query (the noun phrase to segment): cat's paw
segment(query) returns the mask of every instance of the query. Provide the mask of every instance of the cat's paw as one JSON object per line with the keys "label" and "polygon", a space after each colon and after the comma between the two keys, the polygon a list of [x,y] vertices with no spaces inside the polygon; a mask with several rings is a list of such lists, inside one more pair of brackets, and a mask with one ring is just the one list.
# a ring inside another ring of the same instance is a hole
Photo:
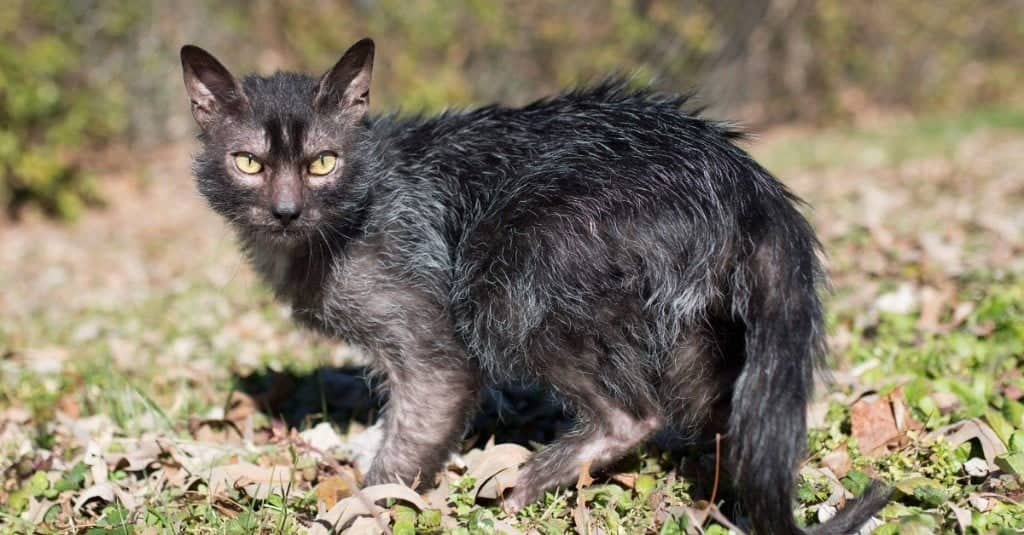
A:
{"label": "cat's paw", "polygon": [[538,499],[539,495],[535,488],[524,486],[516,486],[508,492],[502,503],[502,507],[505,512],[511,515],[516,513],[526,506]]}

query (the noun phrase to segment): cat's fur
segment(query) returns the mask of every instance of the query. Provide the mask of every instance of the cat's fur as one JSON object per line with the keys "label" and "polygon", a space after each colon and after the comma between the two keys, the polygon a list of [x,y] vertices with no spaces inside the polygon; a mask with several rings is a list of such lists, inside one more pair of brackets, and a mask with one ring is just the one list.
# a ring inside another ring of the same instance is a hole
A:
{"label": "cat's fur", "polygon": [[[680,110],[686,100],[613,81],[515,108],[493,106],[423,118],[366,116],[374,46],[365,39],[355,45],[320,79],[289,73],[235,79],[213,56],[191,45],[181,49],[185,80],[203,147],[194,168],[199,190],[234,227],[252,264],[304,326],[366,348],[389,391],[384,442],[366,479],[370,484],[394,480],[429,482],[458,444],[483,384],[526,380],[546,385],[564,399],[578,417],[578,427],[530,458],[504,505],[513,510],[538,498],[544,490],[574,480],[584,462],[600,467],[622,456],[666,425],[687,436],[724,430],[731,475],[758,533],[800,533],[791,513],[794,471],[805,448],[805,415],[814,371],[824,357],[824,327],[817,287],[823,280],[815,236],[787,189],[734,144],[738,131]],[[817,531],[838,534],[856,528],[886,502],[887,490],[873,483],[864,497]],[[338,169],[326,177],[312,177],[304,169],[322,150],[338,154]],[[233,169],[232,153],[251,152],[265,164],[263,172],[250,176]],[[296,212],[287,226],[274,214],[281,209]]]}

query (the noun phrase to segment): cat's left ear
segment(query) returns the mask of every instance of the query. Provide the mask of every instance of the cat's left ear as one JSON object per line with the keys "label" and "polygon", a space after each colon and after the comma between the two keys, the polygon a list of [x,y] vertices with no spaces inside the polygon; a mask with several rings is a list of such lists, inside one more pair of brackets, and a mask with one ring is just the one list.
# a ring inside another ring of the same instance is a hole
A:
{"label": "cat's left ear", "polygon": [[364,38],[350,47],[332,69],[321,77],[314,105],[318,111],[327,112],[333,110],[358,120],[366,113],[369,103],[369,94],[375,46],[371,38]]}

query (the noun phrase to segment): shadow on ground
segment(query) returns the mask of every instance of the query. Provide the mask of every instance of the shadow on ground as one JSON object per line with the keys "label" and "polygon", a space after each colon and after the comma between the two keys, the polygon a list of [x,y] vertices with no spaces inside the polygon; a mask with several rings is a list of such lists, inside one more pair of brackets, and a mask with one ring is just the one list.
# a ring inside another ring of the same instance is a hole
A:
{"label": "shadow on ground", "polygon": [[[235,377],[236,389],[247,394],[259,402],[260,409],[272,417],[281,419],[290,427],[304,429],[320,421],[328,420],[345,430],[352,421],[365,425],[372,424],[387,399],[373,391],[367,378],[367,370],[362,367],[322,367],[308,373],[262,371],[243,377]],[[513,442],[527,447],[552,441],[571,426],[571,417],[561,404],[538,388],[525,385],[487,390],[467,434],[469,445],[481,445],[493,436],[496,443]]]}
{"label": "shadow on ground", "polygon": [[[367,377],[367,368],[354,366],[340,368],[322,367],[307,373],[260,371],[244,377],[235,376],[236,389],[252,397],[267,415],[283,421],[291,428],[306,429],[326,419],[344,431],[353,422],[366,426],[371,425],[380,413],[386,399],[374,391]],[[554,397],[535,386],[522,385],[512,387],[490,388],[485,391],[479,410],[473,419],[464,441],[464,448],[482,447],[493,437],[495,443],[516,443],[531,449],[551,442],[571,427],[573,417]],[[666,429],[648,443],[648,457],[660,458],[676,468],[678,476],[691,482],[690,493],[694,499],[709,499],[713,493],[717,494],[719,504],[732,503],[735,494],[725,480],[725,473],[717,485],[714,439],[681,442],[671,429]],[[644,466],[640,456],[631,455],[594,475],[622,472],[643,472]]]}

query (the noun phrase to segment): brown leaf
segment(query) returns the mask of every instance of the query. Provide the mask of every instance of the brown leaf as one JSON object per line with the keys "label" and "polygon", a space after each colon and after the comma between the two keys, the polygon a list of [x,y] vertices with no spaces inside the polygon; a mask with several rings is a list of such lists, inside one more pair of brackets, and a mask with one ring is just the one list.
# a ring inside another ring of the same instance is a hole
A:
{"label": "brown leaf", "polygon": [[[589,535],[591,530],[591,526],[589,510],[586,504],[586,499],[583,492],[577,492],[576,503],[572,513],[577,533],[584,535]],[[590,467],[593,461],[589,459],[580,464],[576,489],[581,490],[591,485],[594,481],[590,474]]]}
{"label": "brown leaf", "polygon": [[439,479],[439,485],[427,492],[425,498],[430,508],[439,510],[446,513],[448,510],[449,482],[448,477],[442,475]]}
{"label": "brown leaf", "polygon": [[945,415],[949,414],[961,406],[960,398],[954,394],[947,392],[938,391],[931,394],[930,396],[932,400],[936,405],[939,410],[940,414]]}
{"label": "brown leaf", "polygon": [[332,508],[339,501],[352,495],[354,490],[351,485],[350,481],[355,481],[335,475],[327,478],[323,480],[315,487],[315,491],[320,501],[322,501],[327,509]]}
{"label": "brown leaf", "polygon": [[593,461],[588,459],[579,466],[579,473],[576,488],[579,490],[588,487],[593,484],[594,480],[590,473],[590,467]]}
{"label": "brown leaf", "polygon": [[628,473],[619,473],[613,474],[609,477],[614,481],[625,487],[630,489],[634,488],[638,475],[638,474],[634,472]]}
{"label": "brown leaf", "polygon": [[83,490],[78,496],[73,507],[80,512],[87,502],[97,499],[105,503],[112,503],[116,500],[129,510],[135,509],[136,501],[134,497],[119,486],[113,483],[106,482],[97,484]]}
{"label": "brown leaf", "polygon": [[591,531],[590,526],[590,517],[589,510],[586,506],[585,500],[582,494],[577,494],[577,503],[572,512],[572,516],[576,533],[583,535],[589,535]]}
{"label": "brown leaf", "polygon": [[259,409],[257,402],[250,396],[242,392],[233,391],[229,400],[229,407],[225,415],[224,419],[232,422],[239,427],[253,414]]}
{"label": "brown leaf", "polygon": [[946,303],[953,296],[951,291],[942,291],[930,286],[926,286],[920,290],[920,311],[917,325],[920,329],[930,331],[938,331],[940,327],[940,317]]}
{"label": "brown leaf", "polygon": [[852,462],[846,447],[842,447],[829,453],[822,458],[821,463],[832,471],[836,477],[841,478],[845,476],[852,468]]}
{"label": "brown leaf", "polygon": [[242,489],[250,496],[259,499],[266,499],[272,492],[287,488],[293,483],[292,467],[283,465],[264,467],[245,462],[213,467],[208,482],[210,495],[216,495],[224,492],[231,488]]}
{"label": "brown leaf", "polygon": [[971,512],[969,509],[959,506],[954,503],[948,503],[949,506],[953,512],[959,527],[961,533],[967,533],[969,528],[972,524],[972,517]]}
{"label": "brown leaf", "polygon": [[518,473],[518,468],[530,455],[530,451],[520,445],[509,443],[496,445],[483,450],[474,450],[463,456],[468,468],[467,474],[475,479],[476,483],[473,494],[479,497],[489,499],[498,499],[505,490],[514,486]]}
{"label": "brown leaf", "polygon": [[902,446],[907,443],[906,432],[923,428],[922,424],[914,420],[903,400],[902,388],[901,387],[884,396],[873,395],[864,397],[851,406],[851,423],[853,436],[857,438],[859,447],[863,453],[875,456],[885,454],[888,445]]}
{"label": "brown leaf", "polygon": [[81,415],[81,409],[78,403],[71,394],[66,394],[59,398],[56,405],[57,410],[61,412],[68,417],[78,419]]}
{"label": "brown leaf", "polygon": [[990,470],[998,469],[994,461],[997,456],[1008,451],[1006,447],[989,425],[977,417],[947,425],[928,434],[930,438],[944,437],[951,446],[955,447],[969,440],[977,439],[982,448],[983,453]]}
{"label": "brown leaf", "polygon": [[342,499],[327,511],[318,515],[309,532],[313,534],[324,534],[329,533],[325,526],[330,526],[337,530],[342,530],[359,517],[373,516],[379,525],[387,526],[388,511],[376,505],[378,501],[389,498],[399,499],[408,503],[421,510],[429,508],[428,504],[414,491],[408,487],[398,484],[384,484],[364,488],[355,492],[352,496]]}
{"label": "brown leaf", "polygon": [[202,443],[221,444],[229,444],[239,446],[243,444],[243,438],[242,433],[238,426],[233,422],[229,420],[191,418],[188,424],[189,430],[195,440]]}

